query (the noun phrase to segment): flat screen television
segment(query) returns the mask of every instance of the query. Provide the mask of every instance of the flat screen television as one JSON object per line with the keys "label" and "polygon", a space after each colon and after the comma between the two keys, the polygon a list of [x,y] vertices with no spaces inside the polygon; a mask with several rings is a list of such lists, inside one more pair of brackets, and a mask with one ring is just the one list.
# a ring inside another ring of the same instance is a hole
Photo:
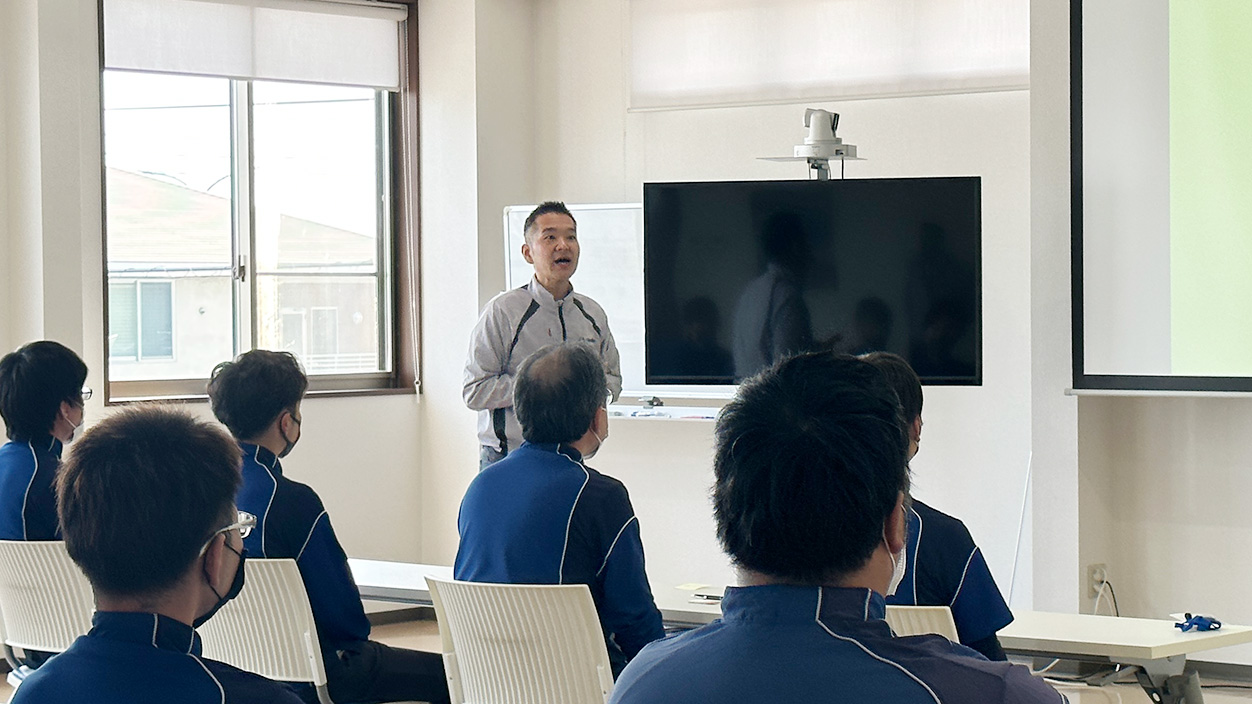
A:
{"label": "flat screen television", "polygon": [[878,350],[897,353],[909,361],[926,384],[981,385],[981,183],[978,177],[930,178],[660,183],[644,184],[644,279],[646,383],[651,384],[720,385],[737,383],[789,353],[825,348],[855,354]]}

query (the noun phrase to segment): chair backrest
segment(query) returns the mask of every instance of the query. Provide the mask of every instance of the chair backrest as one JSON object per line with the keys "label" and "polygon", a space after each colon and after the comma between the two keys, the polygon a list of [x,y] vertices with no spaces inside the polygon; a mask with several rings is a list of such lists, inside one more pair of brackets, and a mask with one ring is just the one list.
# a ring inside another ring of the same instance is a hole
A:
{"label": "chair backrest", "polygon": [[76,638],[90,631],[94,602],[92,590],[85,576],[68,555],[63,542],[0,541],[0,617],[3,621],[4,640],[6,644],[26,650],[61,652],[68,648]]}
{"label": "chair backrest", "polygon": [[491,702],[495,704],[604,704],[612,688],[613,679],[603,634],[594,604],[587,585],[518,585],[446,581],[428,577],[427,581],[439,624],[449,690],[454,704],[466,702]]}
{"label": "chair backrest", "polygon": [[886,620],[895,634],[901,636],[933,634],[941,635],[954,642],[959,642],[959,637],[950,608],[946,606],[922,606],[888,605],[886,609]]}
{"label": "chair backrest", "polygon": [[312,683],[324,696],[327,681],[318,638],[306,590],[295,561],[291,559],[247,559],[245,585],[240,594],[198,629],[202,639],[204,656],[280,681]]}

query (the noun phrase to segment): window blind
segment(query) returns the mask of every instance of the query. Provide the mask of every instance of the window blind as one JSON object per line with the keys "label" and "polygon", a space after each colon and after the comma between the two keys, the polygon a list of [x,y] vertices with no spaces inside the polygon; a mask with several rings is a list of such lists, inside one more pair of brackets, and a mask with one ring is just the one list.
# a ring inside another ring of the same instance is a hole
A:
{"label": "window blind", "polygon": [[394,4],[321,0],[104,0],[104,21],[105,68],[250,79],[323,83],[399,90],[403,24],[408,8]]}
{"label": "window blind", "polygon": [[631,40],[631,109],[643,109],[790,102],[808,99],[840,99],[1021,89],[1029,85],[1029,4],[1027,0],[630,0]]}

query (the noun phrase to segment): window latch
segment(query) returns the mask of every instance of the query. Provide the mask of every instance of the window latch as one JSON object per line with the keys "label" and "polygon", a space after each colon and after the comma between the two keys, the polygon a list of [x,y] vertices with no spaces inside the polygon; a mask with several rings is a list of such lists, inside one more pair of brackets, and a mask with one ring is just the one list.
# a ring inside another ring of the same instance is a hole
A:
{"label": "window latch", "polygon": [[245,282],[247,275],[247,255],[239,255],[233,268],[232,273],[234,279],[240,282]]}

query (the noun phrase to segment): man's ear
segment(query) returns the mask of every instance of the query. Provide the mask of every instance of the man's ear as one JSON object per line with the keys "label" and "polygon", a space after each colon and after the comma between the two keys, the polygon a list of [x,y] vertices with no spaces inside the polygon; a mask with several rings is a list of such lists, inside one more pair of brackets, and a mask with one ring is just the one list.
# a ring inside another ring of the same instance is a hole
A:
{"label": "man's ear", "polygon": [[210,542],[202,558],[202,568],[211,586],[220,592],[219,586],[222,582],[221,575],[225,568],[226,534],[217,534]]}
{"label": "man's ear", "polygon": [[522,255],[527,263],[532,264],[534,263],[529,243],[523,243],[521,250]]}
{"label": "man's ear", "polygon": [[915,443],[920,443],[920,439],[922,427],[922,420],[920,415],[916,416],[910,425],[910,434],[911,440]]}
{"label": "man's ear", "polygon": [[904,505],[905,493],[899,492],[896,504],[888,515],[884,527],[884,535],[887,541],[890,552],[894,554],[904,549],[907,537],[907,510]]}
{"label": "man's ear", "polygon": [[593,417],[593,427],[599,437],[603,440],[608,437],[609,423],[608,413],[606,407],[600,406]]}

